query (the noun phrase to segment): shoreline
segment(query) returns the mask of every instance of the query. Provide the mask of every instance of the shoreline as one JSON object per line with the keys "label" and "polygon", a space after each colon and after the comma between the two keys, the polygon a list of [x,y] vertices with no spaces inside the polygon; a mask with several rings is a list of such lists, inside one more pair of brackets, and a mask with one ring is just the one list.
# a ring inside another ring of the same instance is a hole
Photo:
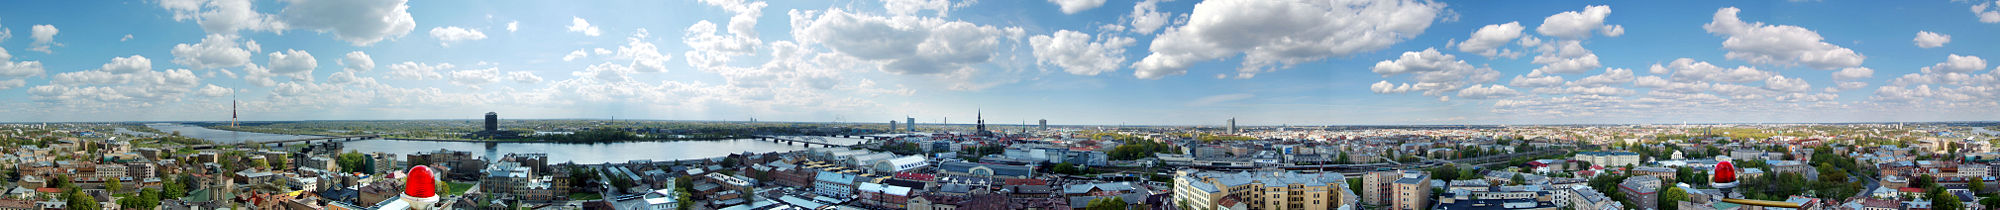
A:
{"label": "shoreline", "polygon": [[[579,142],[544,140],[480,140],[446,139],[404,138],[397,138],[378,134],[377,138],[367,140],[387,140],[410,141],[439,142],[491,143],[546,143],[571,144],[625,143],[642,142],[668,142],[691,141],[714,141],[748,139],[754,139],[754,137],[735,136],[725,137],[693,138],[669,139],[628,140],[614,141],[599,141]],[[235,132],[283,135],[309,136],[318,137],[331,137],[340,135],[330,135],[307,133],[279,133],[252,131],[222,127],[214,127],[191,124],[181,124],[196,127],[217,130]]]}

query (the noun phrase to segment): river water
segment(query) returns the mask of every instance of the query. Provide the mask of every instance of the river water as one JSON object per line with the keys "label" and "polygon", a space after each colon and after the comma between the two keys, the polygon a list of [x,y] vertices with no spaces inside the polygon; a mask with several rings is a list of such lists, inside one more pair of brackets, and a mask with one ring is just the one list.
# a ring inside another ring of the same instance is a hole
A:
{"label": "river water", "polygon": [[[726,156],[730,154],[746,152],[760,153],[804,150],[808,148],[804,144],[794,145],[749,139],[701,141],[645,142],[628,142],[585,144],[547,143],[493,143],[490,151],[487,143],[473,142],[448,142],[377,139],[348,142],[344,144],[345,149],[367,153],[380,152],[402,155],[420,152],[432,152],[440,149],[481,153],[490,158],[495,155],[513,153],[546,153],[552,163],[570,162],[587,163],[625,162],[632,160],[653,160],[657,161],[699,159]],[[148,126],[168,133],[179,131],[185,136],[225,143],[309,138],[313,136],[275,134],[218,130],[183,124],[149,124]],[[843,144],[854,144],[863,140],[843,138],[826,138],[827,141]]]}

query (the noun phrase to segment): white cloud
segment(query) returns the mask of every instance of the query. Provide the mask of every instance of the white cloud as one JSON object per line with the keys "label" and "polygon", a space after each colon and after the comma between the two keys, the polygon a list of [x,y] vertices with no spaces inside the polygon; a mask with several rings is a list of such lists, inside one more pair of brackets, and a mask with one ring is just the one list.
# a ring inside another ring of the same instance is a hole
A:
{"label": "white cloud", "polygon": [[518,30],[518,21],[511,21],[507,23],[505,29],[509,32],[514,32]]}
{"label": "white cloud", "polygon": [[1583,47],[1580,40],[1561,40],[1553,42],[1548,42],[1535,48],[1542,54],[1536,56],[1531,63],[1545,65],[1534,70],[1555,74],[1573,74],[1582,73],[1602,66],[1594,52]]}
{"label": "white cloud", "polygon": [[0,48],[0,77],[19,77],[40,76],[45,74],[46,72],[42,65],[39,61],[22,61],[18,62],[12,61],[11,55],[4,48]]}
{"label": "white cloud", "polygon": [[1471,99],[1485,99],[1504,98],[1519,95],[1519,92],[1507,87],[1499,85],[1490,85],[1483,87],[1478,85],[1474,85],[1458,91],[1457,97]]}
{"label": "white cloud", "polygon": [[349,42],[355,46],[366,46],[379,41],[403,36],[414,30],[415,22],[408,10],[407,0],[292,0],[283,11],[283,16],[291,27],[333,34],[336,38]]}
{"label": "white cloud", "polygon": [[496,66],[491,68],[453,71],[449,73],[450,81],[451,84],[462,86],[477,90],[482,88],[483,85],[499,81],[502,79]]}
{"label": "white cloud", "polygon": [[[1322,1],[1305,1],[1219,0],[1199,3],[1194,8],[1186,24],[1170,28],[1155,38],[1150,46],[1152,53],[1134,64],[1135,76],[1146,79],[1156,79],[1171,75],[1185,74],[1188,67],[1197,62],[1217,59],[1239,53],[1244,55],[1236,77],[1247,78],[1259,72],[1284,68],[1294,64],[1382,49],[1420,34],[1445,11],[1441,2],[1387,1],[1341,3]],[[1280,63],[1286,67],[1272,67]]]}
{"label": "white cloud", "polygon": [[883,17],[849,13],[839,9],[831,9],[813,19],[811,14],[794,14],[794,35],[804,44],[819,44],[832,50],[858,59],[877,63],[881,71],[895,74],[924,75],[966,72],[973,68],[968,65],[990,62],[1001,47],[1001,38],[1006,37],[1015,40],[1024,34],[1019,28],[1001,28],[958,21],[948,21],[936,18],[902,16],[896,17]]}
{"label": "white cloud", "polygon": [[269,61],[268,68],[273,74],[290,76],[296,80],[311,81],[311,73],[318,65],[317,60],[310,53],[300,50],[288,49],[284,51],[273,52],[268,55]]}
{"label": "white cloud", "polygon": [[235,91],[235,90],[228,88],[221,87],[213,84],[208,84],[203,87],[195,92],[196,95],[208,97],[219,97],[223,96],[232,95]]}
{"label": "white cloud", "polygon": [[588,57],[586,56],[590,55],[583,50],[579,49],[571,52],[565,55],[562,59],[564,61],[574,61],[572,60]]}
{"label": "white cloud", "polygon": [[1602,74],[1589,76],[1569,83],[1567,85],[1586,87],[1598,87],[1619,85],[1633,82],[1635,78],[1632,70],[1623,68],[1609,68]]}
{"label": "white cloud", "polygon": [[1777,74],[1745,66],[1740,66],[1732,69],[1719,67],[1707,62],[1702,62],[1687,58],[1679,58],[1667,64],[1656,64],[1651,67],[1650,71],[1655,74],[1663,74],[1670,75],[1670,78],[1677,82],[1717,82],[1744,83],[1764,80]]}
{"label": "white cloud", "polygon": [[1931,48],[1940,47],[1951,41],[1951,36],[1943,34],[1927,31],[1919,31],[1914,40],[1915,45],[1921,48]]}
{"label": "white cloud", "polygon": [[701,20],[687,28],[682,40],[691,49],[683,53],[690,65],[700,69],[704,69],[725,64],[734,61],[736,57],[754,54],[763,43],[758,37],[755,28],[762,13],[762,9],[769,5],[761,1],[753,2],[735,1],[705,0],[704,2],[724,9],[733,13],[728,23],[727,34],[720,34],[716,24],[706,20]]}
{"label": "white cloud", "polygon": [[358,72],[366,72],[372,70],[376,65],[371,57],[367,54],[361,51],[353,51],[346,54],[341,62],[344,67],[344,71],[360,73]]}
{"label": "white cloud", "polygon": [[1102,6],[1105,2],[1105,0],[1047,0],[1050,2],[1059,5],[1061,11],[1066,14],[1073,14],[1098,7]]}
{"label": "white cloud", "polygon": [[1987,61],[1977,56],[1963,56],[1956,54],[1949,54],[1946,61],[1927,67],[1922,68],[1921,72],[1929,73],[1935,71],[1943,73],[1968,73],[1984,69],[1987,65]]}
{"label": "white cloud", "polygon": [[1380,61],[1371,70],[1387,78],[1404,74],[1410,74],[1415,83],[1405,83],[1400,85],[1390,84],[1387,80],[1371,85],[1371,89],[1377,93],[1399,93],[1409,91],[1422,91],[1423,95],[1440,97],[1440,100],[1448,100],[1448,94],[1473,85],[1495,81],[1499,78],[1499,72],[1489,68],[1472,66],[1452,55],[1442,53],[1433,48],[1422,51],[1404,52],[1398,59]]}
{"label": "white cloud", "polygon": [[1235,94],[1225,94],[1209,96],[1193,100],[1188,102],[1186,106],[1201,107],[1210,106],[1234,101],[1238,101],[1255,97],[1255,94],[1243,93],[1237,93]]}
{"label": "white cloud", "polygon": [[660,53],[658,47],[647,40],[649,32],[642,28],[636,31],[628,40],[627,44],[618,48],[612,58],[627,59],[631,60],[630,67],[639,72],[666,72],[665,62],[671,59],[670,55]]}
{"label": "white cloud", "polygon": [[1781,75],[1774,75],[1765,80],[1765,87],[1778,91],[1791,92],[1803,92],[1811,90],[1811,86],[1808,82],[1801,78],[1788,78]]}
{"label": "white cloud", "polygon": [[1873,76],[1874,70],[1864,67],[1852,67],[1848,68],[1844,68],[1833,73],[1832,76],[1835,80],[1851,80],[1869,78]]}
{"label": "white cloud", "polygon": [[1987,2],[1974,5],[1970,8],[1980,22],[1987,23],[2000,23],[2000,8],[1995,8],[1994,4],[1999,1],[1994,2]]}
{"label": "white cloud", "polygon": [[538,76],[531,72],[523,71],[516,71],[514,72],[509,72],[506,77],[506,79],[512,81],[520,83],[529,84],[541,83],[544,79]]}
{"label": "white cloud", "polygon": [[407,62],[389,65],[389,75],[394,77],[412,80],[420,80],[439,79],[444,77],[437,71],[444,70],[448,70],[456,67],[449,63],[430,64],[411,62]]}
{"label": "white cloud", "polygon": [[1143,34],[1150,34],[1154,31],[1168,24],[1171,12],[1160,11],[1158,7],[1159,3],[1166,0],[1144,0],[1135,4],[1132,12],[1127,17],[1130,21],[1131,27],[1129,28],[1131,32]]}
{"label": "white cloud", "polygon": [[88,106],[145,106],[153,104],[182,101],[185,95],[201,84],[200,79],[187,69],[170,69],[163,71],[141,71],[126,73],[113,73],[100,70],[88,70],[62,73],[52,76],[48,84],[31,87],[27,91],[31,99],[41,102],[51,103],[65,107]]}
{"label": "white cloud", "polygon": [[287,29],[288,25],[276,16],[257,12],[251,0],[162,0],[159,5],[174,13],[174,20],[179,21],[193,20],[206,32],[213,34],[234,34],[238,31],[242,30],[279,32]]}
{"label": "white cloud", "polygon": [[1523,75],[1517,75],[1507,84],[1514,86],[1528,88],[1549,87],[1563,84],[1564,80],[1563,77],[1556,75],[1546,75],[1538,71],[1533,71],[1529,74]]}
{"label": "white cloud", "polygon": [[1030,42],[1033,47],[1037,62],[1044,65],[1052,65],[1061,67],[1064,71],[1072,74],[1093,76],[1102,73],[1114,71],[1125,63],[1124,49],[1135,43],[1134,39],[1126,37],[1102,36],[1093,41],[1090,35],[1079,32],[1066,30],[1061,30],[1051,35],[1037,35],[1030,38]]}
{"label": "white cloud", "polygon": [[1720,9],[1715,13],[1713,21],[1702,26],[1710,33],[1726,37],[1722,47],[1730,51],[1725,56],[1730,59],[1747,61],[1754,64],[1783,65],[1802,64],[1811,68],[1828,70],[1861,65],[1866,57],[1857,53],[1850,49],[1824,42],[1819,33],[1799,26],[1783,25],[1767,25],[1761,22],[1743,22],[1737,15],[1740,9],[1729,7]]}
{"label": "white cloud", "polygon": [[946,17],[952,9],[967,7],[978,2],[975,0],[965,0],[955,3],[950,0],[882,0],[885,8],[893,15],[902,16],[914,15],[919,12],[926,10],[936,11],[935,17]]}
{"label": "white cloud", "polygon": [[120,40],[120,42],[123,42],[131,40],[133,37],[133,35],[131,34],[125,34]]}
{"label": "white cloud", "polygon": [[1537,28],[1537,32],[1541,34],[1571,40],[1577,40],[1588,39],[1594,33],[1601,31],[1607,36],[1615,37],[1623,33],[1622,26],[1604,24],[1605,20],[1612,11],[1609,6],[1602,5],[1586,6],[1582,12],[1572,11],[1566,11],[1545,18],[1542,25]]}
{"label": "white cloud", "polygon": [[145,71],[151,71],[152,62],[149,59],[139,55],[131,55],[133,56],[121,57],[115,57],[112,61],[101,66],[101,70],[112,73],[118,73],[122,74],[127,73],[133,73]]}
{"label": "white cloud", "polygon": [[60,46],[61,44],[54,42],[54,37],[60,30],[51,25],[33,25],[31,32],[31,37],[34,41],[28,49],[30,51],[36,51],[46,53],[52,53],[51,46]]}
{"label": "white cloud", "polygon": [[573,17],[572,24],[567,26],[568,31],[573,32],[580,32],[584,35],[593,37],[601,35],[601,30],[596,26],[591,25],[588,21],[582,18],[578,17]]}
{"label": "white cloud", "polygon": [[175,57],[173,63],[184,65],[196,69],[210,69],[242,66],[250,64],[252,52],[260,52],[256,43],[247,39],[239,45],[237,35],[209,34],[201,42],[193,44],[178,44],[170,51]]}
{"label": "white cloud", "polygon": [[436,27],[430,30],[430,35],[439,40],[439,44],[448,47],[451,43],[463,41],[482,40],[486,38],[486,35],[482,32],[476,29],[467,29],[454,26],[448,27]]}
{"label": "white cloud", "polygon": [[23,79],[9,79],[7,80],[0,80],[0,90],[10,90],[16,88],[23,87],[26,85],[26,81]]}
{"label": "white cloud", "polygon": [[1465,41],[1457,45],[1458,50],[1462,52],[1474,53],[1488,57],[1507,57],[1518,56],[1519,52],[1505,51],[1499,48],[1503,47],[1522,36],[1522,32],[1525,28],[1517,22],[1509,22],[1505,24],[1486,25],[1477,30]]}

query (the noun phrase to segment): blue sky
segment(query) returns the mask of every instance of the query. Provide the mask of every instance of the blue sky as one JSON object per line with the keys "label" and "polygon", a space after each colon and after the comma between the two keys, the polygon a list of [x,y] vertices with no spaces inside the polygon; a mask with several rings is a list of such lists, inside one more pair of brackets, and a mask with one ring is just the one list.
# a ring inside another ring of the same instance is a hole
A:
{"label": "blue sky", "polygon": [[1251,125],[1388,124],[1520,124],[1931,121],[1992,120],[2000,106],[2000,76],[1983,56],[1994,56],[2000,7],[1989,1],[1527,2],[1455,1],[1131,1],[1109,0],[1003,1],[894,0],[826,1],[355,1],[165,0],[114,3],[35,1],[0,9],[0,29],[0,121],[227,121],[232,98],[239,100],[244,120],[469,119],[492,110],[507,118],[584,118],[881,122],[911,116],[923,122],[969,122],[981,109],[991,123],[1122,124],[1217,125],[1232,117]]}

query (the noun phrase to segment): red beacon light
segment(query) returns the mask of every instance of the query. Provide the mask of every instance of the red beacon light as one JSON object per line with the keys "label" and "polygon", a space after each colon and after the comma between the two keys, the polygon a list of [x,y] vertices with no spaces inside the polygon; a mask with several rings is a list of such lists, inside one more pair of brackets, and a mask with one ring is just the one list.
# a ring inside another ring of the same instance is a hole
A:
{"label": "red beacon light", "polygon": [[439,201],[436,190],[437,180],[434,173],[426,166],[419,165],[410,169],[406,175],[405,188],[400,200],[403,202],[399,205],[407,205],[407,209],[425,210],[431,209],[431,205]]}
{"label": "red beacon light", "polygon": [[1726,156],[1717,158],[1718,162],[1711,173],[1712,174],[1711,181],[1712,186],[1719,188],[1726,189],[1735,187],[1738,179],[1736,173],[1737,173],[1736,169],[1728,158]]}

